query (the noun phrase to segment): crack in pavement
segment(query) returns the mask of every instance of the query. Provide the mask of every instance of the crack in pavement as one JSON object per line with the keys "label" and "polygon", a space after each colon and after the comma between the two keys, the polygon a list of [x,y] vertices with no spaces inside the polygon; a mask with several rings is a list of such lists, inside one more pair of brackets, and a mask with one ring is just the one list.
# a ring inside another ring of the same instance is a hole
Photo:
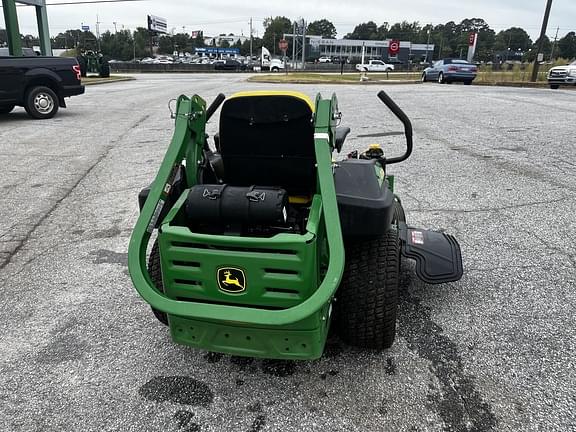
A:
{"label": "crack in pavement", "polygon": [[[96,160],[70,187],[66,188],[64,195],[57,199],[51,207],[33,224],[23,238],[21,239],[13,250],[9,252],[7,258],[4,258],[2,262],[0,262],[0,270],[2,270],[11,263],[13,259],[30,239],[32,235],[43,223],[59,206],[79,185],[109,154],[117,140],[112,140],[110,144],[104,148],[104,151]],[[150,113],[142,117],[128,128],[128,130],[134,129],[145,121],[150,117]],[[118,136],[123,137],[124,133]]]}
{"label": "crack in pavement", "polygon": [[564,197],[551,200],[543,201],[537,201],[535,202],[518,204],[500,207],[487,208],[469,209],[420,209],[407,209],[407,211],[416,213],[423,212],[434,212],[457,213],[473,213],[492,212],[496,212],[513,209],[536,206],[546,204],[553,204],[574,199],[574,197]]}
{"label": "crack in pavement", "polygon": [[[486,153],[494,150],[490,148],[481,149],[481,152],[473,150],[468,147],[463,147],[468,143],[462,142],[462,146],[454,147],[453,143],[439,136],[429,134],[427,129],[422,129],[418,131],[422,136],[431,141],[440,143],[448,150],[456,151],[461,154],[466,155],[478,160],[493,164],[499,169],[538,181],[540,183],[545,183],[556,187],[560,189],[565,189],[576,193],[576,187],[564,184],[551,178],[547,170],[539,170],[532,159],[530,165],[520,163],[522,162],[498,159],[492,156],[487,157]],[[549,163],[555,163],[555,160]]]}

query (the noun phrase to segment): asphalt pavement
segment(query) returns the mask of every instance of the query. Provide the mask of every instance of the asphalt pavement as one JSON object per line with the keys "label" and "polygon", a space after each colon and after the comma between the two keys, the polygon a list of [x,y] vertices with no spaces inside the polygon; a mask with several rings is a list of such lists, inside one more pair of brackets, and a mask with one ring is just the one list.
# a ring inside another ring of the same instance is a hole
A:
{"label": "asphalt pavement", "polygon": [[[438,84],[391,86],[387,91],[413,120],[416,150],[408,162],[390,167],[410,225],[446,230],[456,236],[462,246],[465,274],[460,282],[434,286],[417,281],[412,264],[404,264],[397,340],[392,348],[381,353],[353,349],[332,338],[322,359],[308,362],[274,362],[210,354],[174,344],[133,288],[127,272],[127,245],[138,214],[137,193],[153,179],[173,132],[167,102],[181,94],[199,94],[210,101],[220,92],[268,88],[272,85],[246,83],[242,74],[137,75],[137,80],[87,88],[86,94],[68,100],[68,107],[51,120],[33,122],[20,107],[0,120],[0,301],[0,431],[241,431],[576,431],[576,220],[576,93],[564,90],[501,88]],[[376,98],[377,86],[345,85],[279,85],[272,88],[300,90],[308,94],[337,92],[344,124],[353,128],[342,154],[380,142],[389,156],[402,150],[401,126]],[[211,135],[218,129],[216,119],[207,126]]]}

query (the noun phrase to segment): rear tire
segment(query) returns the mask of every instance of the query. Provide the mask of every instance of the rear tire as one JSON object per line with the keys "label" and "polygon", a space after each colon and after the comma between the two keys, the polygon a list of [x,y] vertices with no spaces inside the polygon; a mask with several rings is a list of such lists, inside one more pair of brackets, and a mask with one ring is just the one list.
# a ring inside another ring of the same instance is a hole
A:
{"label": "rear tire", "polygon": [[550,88],[555,90],[558,89],[559,89],[560,85],[556,84],[552,84],[551,83]]}
{"label": "rear tire", "polygon": [[13,105],[8,105],[0,106],[0,115],[7,114],[11,112],[14,109],[15,105],[11,104]]}
{"label": "rear tire", "polygon": [[405,212],[402,205],[400,201],[397,197],[395,197],[394,205],[393,224],[394,222],[397,226],[399,221],[400,222],[406,223],[406,219]]}
{"label": "rear tire", "polygon": [[444,76],[442,72],[440,72],[438,76],[438,83],[443,84],[446,82],[444,78]]}
{"label": "rear tire", "polygon": [[389,348],[394,342],[396,330],[396,320],[398,303],[399,267],[400,263],[398,231],[392,228],[384,235],[375,239],[350,244],[346,251],[347,260],[341,284],[337,292],[336,311],[336,324],[339,335],[344,341],[350,345],[366,348],[377,349]]}
{"label": "rear tire", "polygon": [[470,85],[472,84],[472,80],[466,80],[465,82],[464,80],[464,85]]}
{"label": "rear tire", "polygon": [[33,87],[27,91],[25,98],[25,104],[24,106],[27,113],[32,117],[36,119],[48,119],[54,117],[58,111],[59,107],[59,99],[53,90],[47,87],[41,86]]}
{"label": "rear tire", "polygon": [[[160,292],[164,292],[161,269],[159,250],[158,241],[156,240],[153,245],[148,262],[148,271],[153,282],[155,286]],[[167,314],[152,307],[151,308],[153,313],[158,320],[165,325],[168,325],[168,321]]]}

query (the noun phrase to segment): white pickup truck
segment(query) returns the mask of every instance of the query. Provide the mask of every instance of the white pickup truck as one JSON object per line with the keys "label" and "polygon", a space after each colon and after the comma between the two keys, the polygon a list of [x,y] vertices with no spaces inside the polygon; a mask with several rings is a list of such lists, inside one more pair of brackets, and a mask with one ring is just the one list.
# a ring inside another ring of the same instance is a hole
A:
{"label": "white pickup truck", "polygon": [[363,72],[388,72],[394,70],[394,64],[388,64],[380,60],[369,60],[368,63],[358,64],[356,66],[356,70]]}
{"label": "white pickup truck", "polygon": [[547,77],[550,88],[554,89],[558,89],[562,85],[576,85],[576,60],[570,64],[565,66],[559,66],[551,68],[548,73]]}

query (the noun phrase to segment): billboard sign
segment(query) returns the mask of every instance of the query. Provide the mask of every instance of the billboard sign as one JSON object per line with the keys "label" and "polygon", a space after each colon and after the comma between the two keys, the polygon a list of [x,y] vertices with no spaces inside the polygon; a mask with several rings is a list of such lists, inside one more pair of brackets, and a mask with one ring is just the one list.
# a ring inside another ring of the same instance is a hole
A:
{"label": "billboard sign", "polygon": [[152,32],[161,33],[167,33],[168,31],[167,26],[167,22],[165,18],[158,17],[153,15],[148,15],[147,20],[148,18],[148,30]]}
{"label": "billboard sign", "polygon": [[82,31],[87,32],[91,31],[90,30],[90,26],[86,25],[82,25],[81,27]]}
{"label": "billboard sign", "polygon": [[234,55],[239,55],[240,51],[238,48],[225,48],[210,47],[206,48],[195,48],[195,53],[212,54],[223,54],[230,55],[230,54]]}
{"label": "billboard sign", "polygon": [[196,31],[192,31],[191,33],[191,37],[194,38],[198,37],[199,36],[203,36],[203,32],[202,30],[198,30]]}

